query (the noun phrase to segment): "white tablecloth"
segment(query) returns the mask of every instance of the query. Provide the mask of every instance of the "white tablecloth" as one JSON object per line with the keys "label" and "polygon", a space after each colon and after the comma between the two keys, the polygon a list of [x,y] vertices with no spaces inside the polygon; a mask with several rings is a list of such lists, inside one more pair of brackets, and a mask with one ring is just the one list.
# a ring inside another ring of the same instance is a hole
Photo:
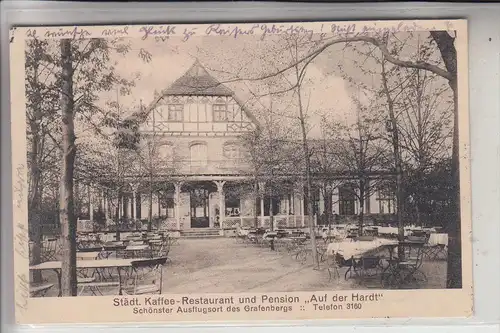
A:
{"label": "white tablecloth", "polygon": [[[394,227],[378,227],[378,234],[384,235],[382,234],[388,235],[392,234],[393,235],[398,235],[398,228]],[[411,231],[409,229],[405,228],[404,233],[405,236],[409,236],[411,233]]]}
{"label": "white tablecloth", "polygon": [[444,233],[431,233],[429,239],[428,244],[431,245],[448,245],[448,234]]}
{"label": "white tablecloth", "polygon": [[394,240],[379,238],[372,241],[344,241],[335,243],[330,243],[327,248],[327,254],[332,256],[335,252],[341,255],[346,259],[348,259],[354,256],[355,257],[360,256],[366,253],[377,249],[385,245],[398,244],[398,240]]}

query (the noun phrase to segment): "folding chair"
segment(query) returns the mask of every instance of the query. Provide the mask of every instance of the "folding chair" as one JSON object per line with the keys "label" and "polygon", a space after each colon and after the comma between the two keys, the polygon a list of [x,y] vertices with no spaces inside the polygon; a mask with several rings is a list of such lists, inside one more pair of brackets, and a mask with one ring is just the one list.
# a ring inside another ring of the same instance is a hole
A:
{"label": "folding chair", "polygon": [[385,288],[402,288],[407,286],[411,282],[416,282],[417,284],[421,282],[427,282],[427,278],[423,272],[420,269],[423,263],[424,249],[425,243],[419,242],[406,242],[399,244],[403,248],[404,258],[394,258],[382,276],[382,283]]}
{"label": "folding chair", "polygon": [[338,254],[339,253],[333,252],[332,256],[328,256],[327,259],[327,268],[329,275],[329,281],[331,281],[333,276],[338,280],[340,279],[340,274],[339,270],[342,265],[343,259],[343,257]]}
{"label": "folding chair", "polygon": [[43,262],[48,261],[53,261],[57,260],[56,257],[58,247],[58,243],[57,239],[47,239],[42,242],[41,258]]}
{"label": "folding chair", "polygon": [[163,279],[163,266],[166,262],[168,258],[158,258],[154,259],[132,261],[132,277],[126,283],[122,291],[123,295],[134,295],[153,294],[157,293],[161,295]]}
{"label": "folding chair", "polygon": [[429,242],[431,234],[429,234],[427,240],[426,244],[424,248],[424,255],[430,260],[445,259],[447,258],[447,246],[444,244],[436,243],[430,244]]}
{"label": "folding chair", "polygon": [[[98,269],[88,269],[84,268],[77,271],[77,281],[79,289],[78,295],[81,296],[87,288],[93,295],[103,295],[101,288],[108,287],[119,287],[120,285],[119,281],[104,281],[103,275],[99,273]],[[100,253],[98,252],[83,252],[81,253],[77,253],[77,260],[98,260]]]}

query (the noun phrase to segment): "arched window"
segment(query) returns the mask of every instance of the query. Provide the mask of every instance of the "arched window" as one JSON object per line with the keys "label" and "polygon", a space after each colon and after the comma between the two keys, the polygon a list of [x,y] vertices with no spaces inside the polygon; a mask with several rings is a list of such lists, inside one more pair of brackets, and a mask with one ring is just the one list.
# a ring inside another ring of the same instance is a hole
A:
{"label": "arched window", "polygon": [[190,156],[191,166],[198,167],[202,167],[207,165],[208,163],[207,145],[204,143],[193,143],[190,147]]}
{"label": "arched window", "polygon": [[158,155],[160,162],[160,163],[171,164],[173,163],[174,157],[174,146],[170,143],[163,143],[159,146],[158,151]]}
{"label": "arched window", "polygon": [[242,158],[241,157],[241,151],[240,147],[237,143],[233,142],[229,142],[223,145],[223,154],[226,158],[234,160]]}
{"label": "arched window", "polygon": [[222,98],[217,98],[214,104],[213,105],[213,115],[214,121],[219,122],[223,122],[228,120],[227,104],[225,102]]}

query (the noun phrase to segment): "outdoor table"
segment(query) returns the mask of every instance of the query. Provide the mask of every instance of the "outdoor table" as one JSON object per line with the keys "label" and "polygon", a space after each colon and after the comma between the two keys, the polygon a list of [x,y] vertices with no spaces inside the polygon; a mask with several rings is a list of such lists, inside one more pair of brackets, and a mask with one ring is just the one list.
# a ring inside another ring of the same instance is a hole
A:
{"label": "outdoor table", "polygon": [[282,239],[295,241],[300,240],[306,240],[306,237],[304,236],[287,236],[289,237],[285,237]]}
{"label": "outdoor table", "polygon": [[429,235],[429,239],[428,241],[429,245],[442,245],[447,246],[448,244],[448,234],[444,233],[432,233]]}
{"label": "outdoor table", "polygon": [[[399,233],[399,231],[397,227],[378,227],[378,234],[381,235],[398,235]],[[405,236],[409,236],[411,233],[411,231],[409,229],[405,228],[404,233]]]}
{"label": "outdoor table", "polygon": [[269,239],[278,237],[278,232],[267,232],[261,237],[264,239]]}
{"label": "outdoor table", "polygon": [[[344,259],[344,266],[348,266],[348,269],[345,273],[345,279],[347,279],[348,275],[352,275],[352,271],[357,272],[357,268],[359,269],[360,265],[363,266],[360,258],[364,258],[372,254],[377,253],[384,249],[385,246],[399,243],[395,240],[380,238],[374,238],[373,240],[367,241],[354,241],[346,240],[339,242],[329,244],[326,250],[326,255],[330,257],[335,256],[340,256],[340,260]],[[336,262],[338,259],[335,259]]]}
{"label": "outdoor table", "polygon": [[143,244],[145,245],[130,245],[125,248],[126,251],[136,251],[145,250],[149,248],[149,245]]}
{"label": "outdoor table", "polygon": [[[95,260],[77,260],[77,269],[90,269],[113,268],[117,268],[118,272],[119,282],[119,294],[122,295],[121,270],[132,267],[132,261],[143,260],[148,260],[151,258],[136,258],[132,259],[117,259]],[[61,271],[62,261],[48,261],[39,264],[30,266],[29,268],[31,271],[40,270],[40,271],[47,270],[51,270],[55,272],[57,276],[58,282],[59,292],[58,296],[61,297],[62,296],[61,283]]]}
{"label": "outdoor table", "polygon": [[81,248],[77,249],[77,254],[78,252],[82,253],[95,252],[99,252],[104,248],[102,247],[97,246],[93,247]]}
{"label": "outdoor table", "polygon": [[363,255],[370,253],[376,252],[380,250],[385,246],[391,244],[395,244],[399,243],[395,240],[386,239],[382,238],[376,238],[372,241],[355,241],[347,240],[339,242],[330,243],[327,248],[327,255],[331,256],[335,254],[335,253],[340,255],[346,259]]}
{"label": "outdoor table", "polygon": [[124,245],[106,245],[102,248],[106,251],[111,252],[119,250],[122,250],[126,248],[128,246]]}

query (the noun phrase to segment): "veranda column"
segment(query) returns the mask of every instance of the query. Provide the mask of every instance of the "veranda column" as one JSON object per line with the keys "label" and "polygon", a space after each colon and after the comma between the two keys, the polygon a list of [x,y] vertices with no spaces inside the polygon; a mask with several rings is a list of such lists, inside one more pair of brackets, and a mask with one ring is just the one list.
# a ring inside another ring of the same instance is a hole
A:
{"label": "veranda column", "polygon": [[136,210],[137,204],[136,200],[137,196],[138,184],[130,184],[132,189],[132,201],[130,215],[132,219],[136,219],[137,218],[137,214]]}
{"label": "veranda column", "polygon": [[176,222],[177,230],[181,230],[180,225],[180,196],[181,192],[182,182],[177,182],[175,183],[174,184],[174,215],[176,219]]}
{"label": "veranda column", "polygon": [[102,208],[102,212],[106,221],[107,218],[107,216],[106,201],[105,191],[103,188],[101,191]]}
{"label": "veranda column", "polygon": [[305,227],[305,213],[304,200],[305,194],[303,188],[302,186],[302,188],[300,198],[300,204],[301,222],[301,227]]}
{"label": "veranda column", "polygon": [[287,192],[286,205],[286,226],[289,227],[290,227],[289,223],[290,207],[290,196]]}
{"label": "veranda column", "polygon": [[131,214],[130,214],[133,219],[135,219],[137,217],[136,214],[136,192],[137,191],[133,190],[132,195],[133,195],[132,197],[131,210]]}
{"label": "veranda column", "polygon": [[265,186],[265,182],[259,182],[258,186],[259,186],[260,195],[261,219],[261,227],[265,226],[264,225],[265,214],[264,209],[265,209],[264,200]]}
{"label": "veranda column", "polygon": [[224,187],[225,181],[215,181],[217,188],[219,199],[219,228],[221,229],[223,228],[223,224],[225,217],[225,195],[223,187]]}
{"label": "veranda column", "polygon": [[121,197],[120,218],[125,217],[125,211],[124,200],[124,196],[123,193]]}
{"label": "veranda column", "polygon": [[94,212],[93,203],[93,197],[92,188],[92,184],[90,184],[88,185],[89,197],[89,217],[90,221],[93,221],[93,210]]}

